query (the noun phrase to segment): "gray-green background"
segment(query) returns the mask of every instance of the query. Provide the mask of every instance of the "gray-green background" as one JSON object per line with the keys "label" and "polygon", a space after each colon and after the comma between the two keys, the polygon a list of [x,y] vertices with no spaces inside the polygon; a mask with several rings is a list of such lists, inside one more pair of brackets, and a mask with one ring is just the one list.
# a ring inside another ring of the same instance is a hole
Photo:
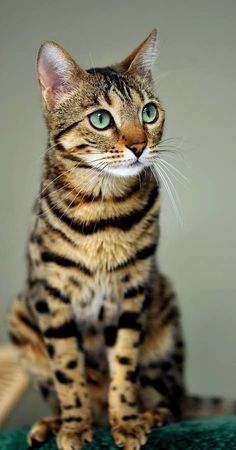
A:
{"label": "gray-green background", "polygon": [[[51,39],[57,41],[69,51],[80,64],[86,67],[93,65],[97,66],[118,61],[132,50],[156,25],[160,33],[160,57],[155,69],[159,94],[167,110],[167,123],[165,137],[184,138],[181,148],[169,162],[176,165],[191,180],[186,187],[172,178],[182,203],[184,226],[179,224],[167,195],[163,194],[162,233],[159,260],[162,267],[172,277],[179,295],[188,347],[187,379],[190,390],[204,394],[221,394],[236,398],[236,319],[236,290],[235,286],[236,264],[236,231],[235,184],[236,156],[235,136],[236,128],[236,64],[235,60],[236,40],[236,0],[230,0],[100,0],[96,1],[62,0],[0,0],[0,87],[1,173],[0,177],[1,201],[1,271],[0,336],[3,341],[6,337],[5,314],[13,296],[22,287],[25,274],[24,254],[32,204],[39,186],[40,167],[46,143],[46,130],[42,119],[40,99],[35,73],[35,59],[37,50],[42,40]],[[29,393],[12,419],[11,424],[30,422],[39,415],[41,407],[38,399]],[[178,145],[180,141],[176,139],[172,144]]]}

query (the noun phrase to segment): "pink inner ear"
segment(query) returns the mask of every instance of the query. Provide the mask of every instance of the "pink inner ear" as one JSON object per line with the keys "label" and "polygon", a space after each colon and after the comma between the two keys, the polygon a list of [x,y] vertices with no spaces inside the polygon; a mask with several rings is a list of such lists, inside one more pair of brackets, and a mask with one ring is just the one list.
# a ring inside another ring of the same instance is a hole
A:
{"label": "pink inner ear", "polygon": [[38,59],[38,73],[39,81],[41,86],[42,94],[46,102],[52,107],[55,103],[56,97],[58,93],[66,89],[66,81],[69,81],[71,74],[71,66],[70,61],[68,61],[61,51],[55,46],[51,44],[47,45],[47,43],[40,51]]}
{"label": "pink inner ear", "polygon": [[57,69],[51,65],[46,63],[42,61],[39,61],[38,70],[39,81],[42,89],[43,94],[50,91],[55,93],[55,94],[60,91],[63,90],[63,80],[57,72]]}

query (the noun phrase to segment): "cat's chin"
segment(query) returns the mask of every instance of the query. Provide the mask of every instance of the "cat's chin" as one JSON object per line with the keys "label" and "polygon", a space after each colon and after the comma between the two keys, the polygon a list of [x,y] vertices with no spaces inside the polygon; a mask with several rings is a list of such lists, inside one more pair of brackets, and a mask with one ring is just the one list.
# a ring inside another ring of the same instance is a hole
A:
{"label": "cat's chin", "polygon": [[103,171],[105,171],[109,174],[114,176],[121,177],[129,177],[137,175],[143,171],[144,169],[144,165],[140,163],[138,163],[128,166],[108,167]]}

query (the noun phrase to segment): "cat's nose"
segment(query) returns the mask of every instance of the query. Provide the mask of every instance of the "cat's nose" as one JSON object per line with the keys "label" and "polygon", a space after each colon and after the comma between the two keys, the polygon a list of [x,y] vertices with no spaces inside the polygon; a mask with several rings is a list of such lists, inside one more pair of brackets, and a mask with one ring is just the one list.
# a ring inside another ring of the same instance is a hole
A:
{"label": "cat's nose", "polygon": [[140,157],[144,150],[147,144],[147,142],[145,141],[141,142],[137,142],[127,147],[134,153],[134,154],[136,157]]}

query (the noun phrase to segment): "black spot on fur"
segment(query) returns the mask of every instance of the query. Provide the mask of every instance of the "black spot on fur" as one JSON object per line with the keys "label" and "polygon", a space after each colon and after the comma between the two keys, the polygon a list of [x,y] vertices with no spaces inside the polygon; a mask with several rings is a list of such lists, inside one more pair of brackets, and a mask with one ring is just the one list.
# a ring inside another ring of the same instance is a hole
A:
{"label": "black spot on fur", "polygon": [[131,362],[130,358],[126,357],[124,357],[118,356],[117,359],[120,364],[125,365],[130,365],[131,363]]}
{"label": "black spot on fur", "polygon": [[139,315],[138,313],[130,311],[125,311],[121,316],[118,323],[118,328],[120,329],[124,328],[136,330],[138,331],[141,330],[141,325],[142,324],[138,323]]}
{"label": "black spot on fur", "polygon": [[136,370],[131,370],[127,371],[126,376],[126,380],[132,382],[132,383],[136,383],[138,376],[138,369],[134,369]]}
{"label": "black spot on fur", "polygon": [[44,399],[47,399],[49,397],[50,391],[46,386],[40,386],[40,390],[42,395]]}
{"label": "black spot on fur", "polygon": [[55,354],[55,350],[53,346],[54,345],[48,344],[47,346],[47,350],[50,357],[51,358],[53,358]]}
{"label": "black spot on fur", "polygon": [[121,393],[120,398],[121,403],[126,403],[127,401],[127,400],[124,394],[122,394]]}
{"label": "black spot on fur", "polygon": [[122,417],[122,420],[125,421],[134,420],[138,419],[138,416],[135,414],[129,414],[131,415],[126,415]]}
{"label": "black spot on fur", "polygon": [[49,312],[49,308],[47,302],[44,300],[38,300],[35,305],[35,308],[38,313],[43,314],[48,314]]}
{"label": "black spot on fur", "polygon": [[75,400],[76,407],[81,407],[82,405],[82,403],[79,397],[77,395],[76,398],[76,402]]}
{"label": "black spot on fur", "polygon": [[75,369],[77,366],[77,360],[72,360],[68,362],[66,367],[69,369]]}
{"label": "black spot on fur", "polygon": [[55,373],[56,379],[57,379],[59,383],[64,384],[70,384],[74,381],[68,377],[67,376],[65,373],[59,370],[58,369]]}
{"label": "black spot on fur", "polygon": [[124,296],[125,299],[133,298],[143,293],[145,288],[144,287],[143,285],[139,285],[134,287],[129,287],[125,293]]}
{"label": "black spot on fur", "polygon": [[101,321],[104,319],[104,306],[101,306],[98,317],[98,320]]}
{"label": "black spot on fur", "polygon": [[143,312],[150,306],[152,299],[152,297],[147,293],[143,302],[141,311]]}
{"label": "black spot on fur", "polygon": [[117,334],[117,327],[115,326],[108,326],[104,329],[104,333],[106,346],[110,347],[114,346],[115,342],[116,342]]}

